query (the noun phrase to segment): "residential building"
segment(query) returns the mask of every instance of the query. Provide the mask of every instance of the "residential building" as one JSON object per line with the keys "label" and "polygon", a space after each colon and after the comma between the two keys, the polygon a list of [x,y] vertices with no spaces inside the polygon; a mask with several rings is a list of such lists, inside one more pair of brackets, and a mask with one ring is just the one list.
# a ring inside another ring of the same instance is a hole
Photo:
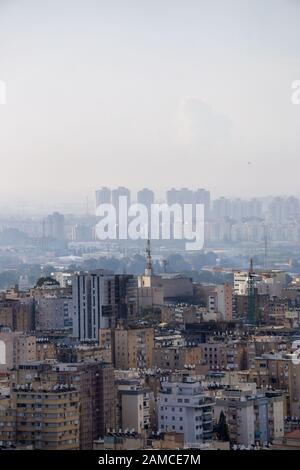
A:
{"label": "residential building", "polygon": [[154,333],[154,328],[131,328],[118,325],[114,332],[114,355],[115,367],[118,369],[147,369],[152,367],[153,363]]}
{"label": "residential building", "polygon": [[184,347],[159,347],[154,349],[153,354],[153,366],[161,369],[174,370],[182,370],[186,369],[190,367],[195,367],[199,366],[203,363],[202,356],[202,350],[199,346],[189,347]]}
{"label": "residential building", "polygon": [[19,332],[12,332],[8,329],[3,328],[0,332],[0,369],[11,369],[17,366],[22,363],[28,363],[36,361],[36,336],[23,333]]}
{"label": "residential building", "polygon": [[99,330],[113,327],[115,322],[115,276],[106,271],[102,270],[98,270],[93,272],[82,272],[73,276],[72,281],[73,309],[73,335],[80,340],[98,340]]}
{"label": "residential building", "polygon": [[213,426],[212,416],[214,401],[211,397],[206,396],[200,384],[193,378],[188,376],[183,378],[181,382],[162,381],[161,385],[161,389],[159,393],[157,406],[158,422],[158,427],[161,432],[172,431],[183,434],[185,444],[192,446],[202,443],[212,438]]}

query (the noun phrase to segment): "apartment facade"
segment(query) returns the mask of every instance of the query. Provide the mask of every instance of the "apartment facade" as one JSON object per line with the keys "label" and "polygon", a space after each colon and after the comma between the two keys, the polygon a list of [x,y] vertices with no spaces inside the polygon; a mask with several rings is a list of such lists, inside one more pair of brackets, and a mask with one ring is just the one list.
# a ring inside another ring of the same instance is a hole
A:
{"label": "apartment facade", "polygon": [[215,417],[216,423],[222,410],[225,414],[228,426],[230,439],[231,443],[247,446],[253,445],[258,442],[263,445],[284,435],[284,402],[282,393],[274,391],[263,391],[259,390],[247,388],[241,389],[237,388],[224,390],[222,397],[216,398]]}
{"label": "apartment facade", "polygon": [[153,363],[154,333],[154,328],[137,328],[117,327],[114,332],[114,353],[115,367],[119,369],[136,369],[140,368],[143,369],[147,368],[148,369],[152,367]]}
{"label": "apartment facade", "polygon": [[202,364],[202,350],[198,345],[193,347],[159,347],[154,349],[153,356],[153,365],[158,368],[162,369],[173,370],[182,370],[189,367],[195,367]]}
{"label": "apartment facade", "polygon": [[34,335],[25,334],[20,332],[13,332],[6,329],[2,329],[2,332],[0,329],[0,369],[11,369],[17,366],[22,363],[32,362],[36,361],[36,336]]}
{"label": "apartment facade", "polygon": [[98,271],[86,273],[80,273],[73,276],[72,281],[73,311],[73,335],[80,340],[94,340],[98,341],[99,330],[103,328],[113,328],[115,320],[115,280],[114,275],[110,274],[106,271],[102,270],[96,270]]}
{"label": "apartment facade", "polygon": [[172,382],[166,381],[161,383],[161,389],[158,396],[157,410],[158,418],[158,427],[161,432],[175,431],[184,435],[184,443],[191,445],[196,445],[212,439],[213,425],[212,414],[214,403],[213,399],[205,395],[199,382],[190,377],[186,377],[180,382]]}
{"label": "apartment facade", "polygon": [[27,446],[33,449],[46,450],[75,450],[79,449],[79,398],[78,393],[74,387],[62,385],[46,388],[34,388],[29,385],[27,386],[19,386],[12,389],[11,398],[9,405],[5,410],[3,406],[0,415],[0,441],[5,444]]}
{"label": "apartment facade", "polygon": [[37,386],[41,385],[47,389],[56,387],[58,385],[65,385],[71,387],[75,387],[79,400],[79,448],[85,450],[92,449],[93,441],[106,434],[106,428],[111,428],[115,427],[115,397],[114,370],[109,364],[93,362],[66,364],[68,363],[51,363],[37,362],[35,363],[21,365],[11,373],[11,388],[16,389],[19,387]]}

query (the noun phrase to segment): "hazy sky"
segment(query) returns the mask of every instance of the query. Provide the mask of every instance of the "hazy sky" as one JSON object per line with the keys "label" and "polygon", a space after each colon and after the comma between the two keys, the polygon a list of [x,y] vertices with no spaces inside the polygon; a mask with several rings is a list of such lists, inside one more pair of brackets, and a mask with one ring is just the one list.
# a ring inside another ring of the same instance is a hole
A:
{"label": "hazy sky", "polygon": [[12,198],[23,200],[84,198],[99,186],[152,187],[158,191],[174,186],[207,187],[216,195],[233,195],[243,197],[271,194],[299,194],[300,164],[300,105],[291,105],[291,82],[300,78],[300,2],[295,0],[14,0],[0,0],[0,78],[7,84],[7,105],[0,105],[1,199]]}

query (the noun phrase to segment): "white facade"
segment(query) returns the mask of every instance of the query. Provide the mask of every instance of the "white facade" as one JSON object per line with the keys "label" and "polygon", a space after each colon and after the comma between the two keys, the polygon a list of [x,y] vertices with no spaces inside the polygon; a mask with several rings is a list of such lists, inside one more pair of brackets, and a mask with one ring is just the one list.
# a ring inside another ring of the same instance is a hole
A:
{"label": "white facade", "polygon": [[246,295],[248,292],[248,283],[249,275],[247,271],[237,271],[239,272],[234,272],[234,294],[241,295]]}
{"label": "white facade", "polygon": [[105,328],[110,328],[114,326],[115,312],[115,295],[114,291],[115,281],[114,275],[109,274],[105,271],[101,270],[88,273],[81,273],[74,276],[72,280],[73,312],[73,335],[81,340],[93,340],[98,341],[99,330]]}
{"label": "white facade", "polygon": [[[256,285],[259,294],[268,294],[272,297],[275,296],[279,297],[282,295],[282,291],[285,286],[287,282],[286,273],[281,271],[270,271],[272,272],[262,273],[256,276]],[[248,291],[248,285],[249,275],[247,271],[239,271],[234,273],[234,294],[241,295],[247,295]]]}
{"label": "white facade", "polygon": [[213,427],[212,416],[213,400],[205,395],[199,382],[194,381],[190,376],[182,382],[162,382],[161,386],[161,390],[158,397],[158,407],[157,411],[158,419],[158,427],[161,432],[173,431],[184,434],[184,441],[188,444],[199,444],[211,439]]}
{"label": "white facade", "polygon": [[237,444],[248,446],[255,443],[255,433],[254,420],[255,416],[254,411],[254,400],[249,400],[244,396],[242,396],[242,392],[238,390],[230,390],[224,399],[216,399],[215,415],[216,423],[218,421],[221,410],[225,413],[231,441]]}
{"label": "white facade", "polygon": [[215,417],[217,423],[222,409],[225,414],[229,430],[230,439],[233,443],[246,446],[253,445],[257,442],[263,444],[283,436],[284,430],[283,397],[280,392],[264,391],[253,389],[249,386],[248,388],[231,389],[224,391],[223,398],[216,398]]}

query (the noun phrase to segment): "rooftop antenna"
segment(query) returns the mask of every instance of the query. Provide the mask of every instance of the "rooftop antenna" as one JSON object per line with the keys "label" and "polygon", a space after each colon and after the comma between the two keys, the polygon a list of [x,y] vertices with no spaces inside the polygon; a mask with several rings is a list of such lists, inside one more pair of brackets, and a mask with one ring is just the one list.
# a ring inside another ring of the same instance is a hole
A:
{"label": "rooftop antenna", "polygon": [[146,262],[145,275],[148,276],[152,276],[153,272],[152,260],[151,253],[151,248],[149,234],[148,236],[146,250]]}

